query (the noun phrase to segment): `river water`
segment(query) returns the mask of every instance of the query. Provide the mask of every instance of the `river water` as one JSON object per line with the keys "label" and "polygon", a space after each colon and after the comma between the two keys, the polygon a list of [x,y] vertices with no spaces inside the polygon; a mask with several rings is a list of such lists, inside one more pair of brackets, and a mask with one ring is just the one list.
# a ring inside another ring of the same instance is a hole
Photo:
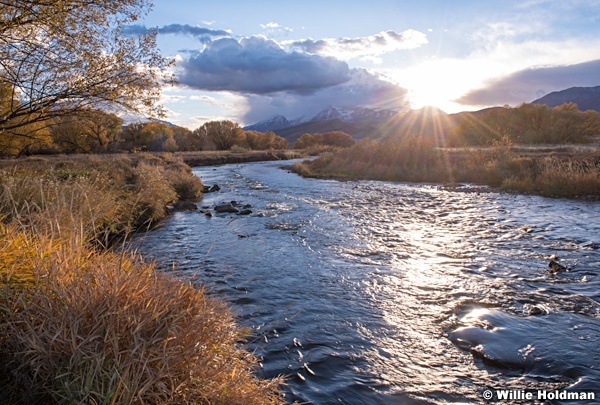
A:
{"label": "river water", "polygon": [[[594,391],[600,399],[600,203],[495,193],[484,189],[449,189],[429,184],[304,179],[281,168],[280,161],[193,169],[206,185],[219,184],[222,191],[205,195],[196,205],[209,207],[232,200],[252,206],[252,215],[216,214],[210,217],[198,212],[176,212],[157,229],[136,238],[132,243],[147,257],[155,259],[163,269],[206,286],[210,293],[229,302],[243,326],[250,328],[248,346],[260,359],[260,377],[287,376],[286,400],[316,404],[413,404],[482,403],[485,389]],[[569,270],[550,275],[547,265],[553,256]]]}

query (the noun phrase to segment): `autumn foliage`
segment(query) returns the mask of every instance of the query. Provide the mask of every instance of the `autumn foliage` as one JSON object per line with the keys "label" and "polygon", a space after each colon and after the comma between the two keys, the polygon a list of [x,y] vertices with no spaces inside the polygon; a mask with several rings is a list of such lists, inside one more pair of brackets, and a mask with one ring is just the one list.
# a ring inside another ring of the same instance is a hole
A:
{"label": "autumn foliage", "polygon": [[195,197],[201,188],[200,182],[180,160],[171,156],[158,157],[147,154],[64,159],[25,158],[16,167],[4,161],[0,170],[0,387],[0,404],[275,404],[282,403],[278,388],[280,380],[261,380],[254,375],[255,359],[239,343],[243,336],[227,306],[206,295],[203,290],[156,269],[133,254],[108,249],[112,236],[142,228],[162,218],[166,212],[166,205],[177,199]]}

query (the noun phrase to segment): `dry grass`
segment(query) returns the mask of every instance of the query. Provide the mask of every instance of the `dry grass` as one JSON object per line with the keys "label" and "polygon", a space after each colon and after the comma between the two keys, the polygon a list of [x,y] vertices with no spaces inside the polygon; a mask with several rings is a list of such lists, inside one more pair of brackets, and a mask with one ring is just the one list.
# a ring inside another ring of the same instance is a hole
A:
{"label": "dry grass", "polygon": [[[191,184],[185,175],[187,170],[175,169],[182,161],[141,157],[135,162],[126,158],[107,167],[103,157],[99,162],[70,161],[59,164],[43,162],[2,171],[0,197],[0,404],[275,404],[282,403],[279,391],[280,380],[260,380],[253,373],[255,359],[239,345],[241,334],[229,309],[189,284],[159,272],[133,255],[99,248],[97,241],[108,232],[116,231],[157,218],[146,212],[164,213],[164,204],[177,196],[175,181]],[[141,223],[134,215],[146,216]]]}
{"label": "dry grass", "polygon": [[529,171],[525,171],[511,176],[503,181],[502,187],[509,190],[554,197],[573,197],[600,196],[600,159],[566,160],[553,157],[545,157],[536,160]]}
{"label": "dry grass", "polygon": [[473,182],[501,188],[511,191],[558,197],[600,197],[600,155],[591,153],[588,149],[583,156],[572,155],[573,149],[568,149],[569,155],[562,151],[560,155],[542,153],[535,148],[532,153],[526,153],[510,144],[499,143],[493,147],[455,150],[440,148],[426,138],[410,138],[405,140],[390,139],[382,141],[364,140],[350,148],[333,153],[326,154],[314,160],[294,165],[292,171],[307,177],[318,177],[387,180],[392,181],[443,182]]}
{"label": "dry grass", "polygon": [[0,260],[9,266],[21,263],[30,278],[28,284],[16,289],[14,283],[5,283],[0,289],[0,370],[0,403],[172,404],[247,404],[278,403],[277,381],[260,381],[252,375],[253,358],[236,344],[240,337],[231,314],[223,304],[207,298],[202,291],[164,274],[128,255],[122,256],[111,252],[97,253],[73,243],[28,236],[12,228],[2,236],[19,242],[24,247],[11,257],[0,256]]}
{"label": "dry grass", "polygon": [[181,159],[172,156],[158,157],[148,154],[79,157],[57,159],[13,161],[13,166],[0,169],[0,214],[11,220],[41,228],[51,227],[51,235],[65,237],[65,232],[77,232],[81,238],[107,243],[112,237],[142,226],[149,226],[166,216],[166,205],[180,199],[198,197],[202,188],[200,180],[192,174],[191,170]]}
{"label": "dry grass", "polygon": [[301,151],[285,150],[252,150],[245,152],[221,151],[206,151],[184,152],[177,152],[176,156],[182,158],[184,162],[191,166],[205,166],[218,165],[232,163],[240,163],[279,160],[285,160],[301,158],[309,155]]}

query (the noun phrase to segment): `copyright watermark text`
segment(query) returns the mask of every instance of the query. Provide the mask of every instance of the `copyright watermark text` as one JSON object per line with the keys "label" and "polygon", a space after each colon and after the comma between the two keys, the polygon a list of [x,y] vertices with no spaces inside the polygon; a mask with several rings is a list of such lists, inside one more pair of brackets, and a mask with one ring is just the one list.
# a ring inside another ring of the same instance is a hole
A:
{"label": "copyright watermark text", "polygon": [[493,402],[498,401],[516,401],[514,400],[523,401],[548,401],[559,400],[592,401],[596,399],[596,393],[592,391],[580,391],[558,390],[527,390],[487,389],[482,392],[482,397],[487,401]]}

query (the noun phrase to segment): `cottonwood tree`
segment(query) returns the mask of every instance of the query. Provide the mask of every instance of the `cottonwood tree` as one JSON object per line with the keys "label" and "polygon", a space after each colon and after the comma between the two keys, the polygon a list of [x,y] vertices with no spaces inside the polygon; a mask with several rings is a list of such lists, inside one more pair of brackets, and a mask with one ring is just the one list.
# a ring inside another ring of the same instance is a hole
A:
{"label": "cottonwood tree", "polygon": [[123,119],[113,114],[98,110],[92,110],[81,113],[81,117],[83,118],[83,129],[90,142],[93,152],[106,152],[110,150],[111,146],[115,144],[120,140],[119,137],[123,123]]}
{"label": "cottonwood tree", "polygon": [[54,143],[64,152],[76,153],[105,152],[111,151],[116,144],[120,141],[121,128],[123,121],[119,116],[98,110],[90,110],[88,111],[83,111],[75,116],[64,116],[55,118],[50,129]]}
{"label": "cottonwood tree", "polygon": [[166,124],[158,122],[147,122],[145,123],[132,123],[123,128],[121,135],[125,148],[132,150],[138,149],[144,151],[148,150],[153,151],[177,151],[177,144],[174,138],[173,130]]}
{"label": "cottonwood tree", "polygon": [[0,0],[0,85],[3,90],[2,110],[0,116],[0,133],[6,134],[17,133],[17,129],[33,123],[48,123],[51,119],[89,109],[121,108],[136,111],[145,115],[158,115],[161,111],[156,103],[169,61],[158,54],[154,33],[135,38],[122,36],[121,32],[124,26],[135,21],[148,12],[150,8],[149,0]]}
{"label": "cottonwood tree", "polygon": [[251,131],[245,131],[244,134],[245,141],[243,146],[245,146],[253,150],[285,149],[287,148],[287,143],[286,139],[276,134],[272,131],[263,132]]}
{"label": "cottonwood tree", "polygon": [[199,128],[194,131],[195,135],[200,139],[212,143],[217,150],[228,150],[242,139],[244,131],[242,129],[239,124],[226,120],[220,121],[211,121],[204,124]]}

